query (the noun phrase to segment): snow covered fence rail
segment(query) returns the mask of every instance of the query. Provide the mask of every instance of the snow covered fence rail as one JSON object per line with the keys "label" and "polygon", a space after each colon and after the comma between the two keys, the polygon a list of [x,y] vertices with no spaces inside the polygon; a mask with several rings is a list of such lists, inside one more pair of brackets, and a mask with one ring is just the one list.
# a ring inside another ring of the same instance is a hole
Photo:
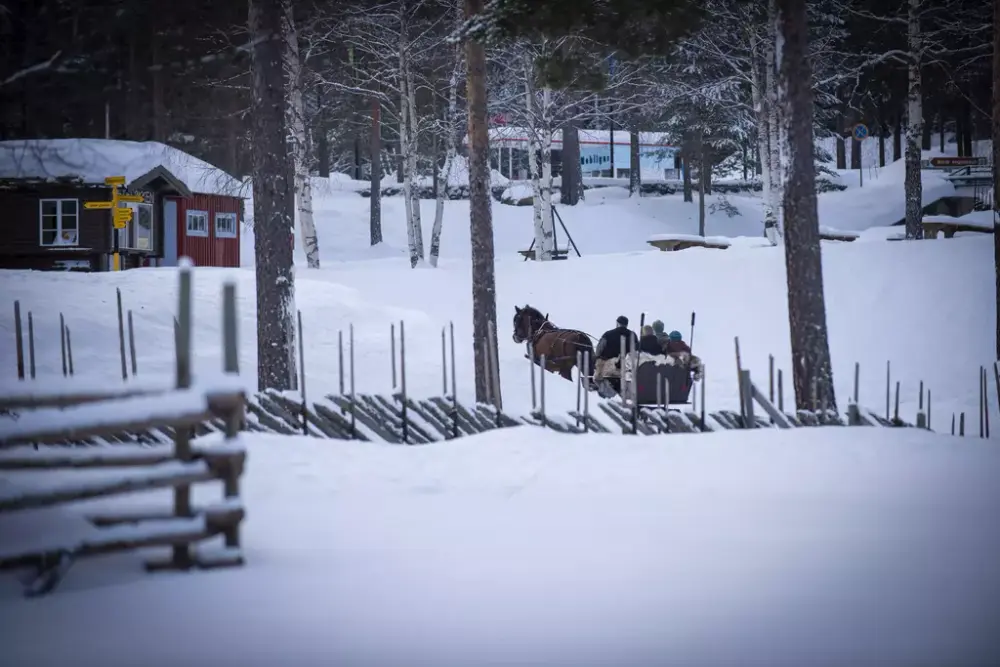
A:
{"label": "snow covered fence rail", "polygon": [[[24,380],[20,344],[17,388],[0,396],[0,411],[9,413],[0,423],[0,488],[0,522],[11,512],[55,507],[80,501],[172,487],[174,504],[170,510],[113,512],[88,517],[87,530],[78,535],[41,535],[37,530],[26,540],[5,540],[0,547],[0,567],[34,567],[25,592],[30,596],[51,592],[77,557],[157,546],[171,546],[170,557],[146,562],[147,570],[170,570],[243,565],[239,530],[244,514],[240,498],[240,482],[247,454],[238,437],[245,420],[245,393],[238,385],[235,285],[227,284],[223,290],[223,337],[225,381],[218,386],[191,386],[192,281],[190,262],[184,262],[180,271],[179,310],[175,325],[176,377],[172,386],[141,382],[112,387],[80,385],[79,380],[64,378],[60,384]],[[191,503],[191,484],[208,481],[222,481],[224,502],[199,509]],[[191,439],[206,424],[218,425],[224,439],[221,444],[203,440],[193,447]],[[222,535],[225,548],[214,552],[192,548],[199,542]],[[119,320],[123,382],[128,380],[120,305]],[[61,444],[106,445],[99,448],[38,448],[42,445]],[[98,476],[64,472],[83,469],[111,469],[115,471]],[[157,445],[145,448],[136,443],[151,441]]]}
{"label": "snow covered fence rail", "polygon": [[[245,514],[239,500],[239,481],[244,469],[246,452],[236,439],[243,417],[243,392],[208,393],[182,389],[158,394],[97,400],[59,410],[28,405],[17,420],[0,421],[0,471],[7,472],[5,490],[0,491],[0,513],[51,507],[80,501],[164,488],[175,489],[174,509],[144,514],[105,514],[91,518],[94,530],[79,539],[67,540],[56,534],[38,544],[3,544],[0,548],[0,567],[33,567],[36,571],[25,591],[31,596],[51,592],[75,558],[152,546],[172,546],[170,559],[146,562],[148,570],[241,565],[239,526]],[[173,435],[174,446],[143,447],[136,445],[95,448],[37,448],[38,444],[94,439],[115,434],[122,436],[156,429]],[[55,484],[43,486],[19,485],[16,471],[49,471],[112,468],[113,474],[76,480],[71,473],[62,473]],[[190,502],[190,484],[215,480],[223,482],[225,501],[220,505],[194,511]],[[221,446],[190,446],[190,428],[217,417],[226,422],[226,443]],[[223,534],[226,548],[221,557],[203,557],[191,552],[190,545]]]}

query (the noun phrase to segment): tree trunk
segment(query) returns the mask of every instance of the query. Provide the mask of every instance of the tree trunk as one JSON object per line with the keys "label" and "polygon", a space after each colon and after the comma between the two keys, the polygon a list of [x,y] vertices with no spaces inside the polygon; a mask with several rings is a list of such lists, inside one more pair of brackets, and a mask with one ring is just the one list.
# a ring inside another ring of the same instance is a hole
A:
{"label": "tree trunk", "polygon": [[993,0],[993,51],[992,72],[993,76],[992,121],[991,133],[992,141],[993,180],[994,246],[996,305],[996,358],[1000,360],[1000,204],[998,200],[1000,196],[1000,0]]}
{"label": "tree trunk", "polygon": [[[928,151],[932,149],[932,124],[930,123],[924,122],[923,115],[926,110],[924,107],[922,100],[921,103],[921,149]],[[928,110],[928,116],[933,117]]]}
{"label": "tree trunk", "polygon": [[861,156],[862,142],[854,138],[853,137],[853,132],[850,140],[851,146],[851,170],[861,169],[862,155]]}
{"label": "tree trunk", "polygon": [[904,186],[905,196],[905,238],[910,239],[922,239],[922,205],[921,154],[920,143],[923,131],[921,77],[921,63],[920,54],[922,43],[919,12],[921,0],[908,0],[908,47],[910,58],[908,69],[907,115]]}
{"label": "tree trunk", "polygon": [[630,176],[629,185],[629,190],[630,196],[641,196],[640,148],[639,141],[639,130],[635,127],[630,134],[630,163],[629,172]]}
{"label": "tree trunk", "polygon": [[939,130],[939,151],[943,153],[945,149],[946,141],[945,133],[946,121],[946,114],[942,112],[938,114]]}
{"label": "tree trunk", "polygon": [[[299,234],[306,257],[308,268],[320,268],[320,262],[317,235],[313,215],[311,180],[307,160],[308,145],[302,89],[302,69],[298,45],[298,37],[294,27],[293,18],[290,14],[286,19],[288,27],[285,34],[286,42],[285,58],[286,82],[288,89],[288,122],[291,132],[294,173],[294,184],[299,222]],[[289,3],[288,10],[292,11]]]}
{"label": "tree trunk", "polygon": [[902,137],[905,131],[900,115],[897,113],[893,134],[893,162],[898,161],[902,156]]}
{"label": "tree trunk", "polygon": [[323,110],[324,106],[322,94],[322,86],[317,86],[316,100],[317,108],[321,110],[318,126],[315,136],[317,151],[317,168],[319,176],[323,178],[329,178],[330,174],[330,161],[329,128],[328,122],[326,114]]}
{"label": "tree trunk", "polygon": [[[406,111],[409,116],[409,122],[408,135],[410,143],[408,154],[408,178],[410,182],[410,190],[412,218],[411,225],[417,253],[417,262],[423,262],[425,257],[419,190],[417,183],[418,173],[419,141],[419,127],[417,113],[416,87],[413,73],[412,64],[407,56],[405,69],[407,100]],[[413,265],[413,260],[411,255],[411,265]]]}
{"label": "tree trunk", "polygon": [[252,72],[252,140],[257,312],[258,389],[292,390],[296,384],[296,341],[293,254],[294,196],[292,159],[288,140],[287,115],[287,92],[283,71],[284,31],[289,27],[284,19],[291,14],[290,0],[251,0],[249,7],[249,28],[253,45]]}
{"label": "tree trunk", "polygon": [[440,171],[438,188],[436,194],[436,206],[429,253],[429,261],[432,267],[437,267],[440,250],[440,239],[443,225],[444,205],[447,194],[451,171],[457,151],[455,126],[458,115],[458,86],[462,66],[461,47],[456,47],[455,62],[449,82],[448,97],[448,104],[444,121],[445,131],[445,155],[444,164]]}
{"label": "tree trunk", "polygon": [[[495,261],[493,228],[491,212],[490,180],[486,78],[487,74],[484,44],[470,39],[466,41],[468,127],[469,143],[470,225],[472,264],[473,332],[475,387],[476,401],[485,402],[489,393],[486,372],[488,353],[487,342],[492,325],[493,336],[489,346],[496,350],[496,292],[494,266]],[[483,10],[483,0],[464,0],[465,19],[471,20]],[[499,377],[495,385],[500,386]]]}
{"label": "tree trunk", "polygon": [[168,136],[167,119],[167,112],[165,103],[164,86],[165,71],[162,65],[160,37],[155,29],[151,37],[152,81],[152,114],[153,118],[152,137],[153,141],[165,142]]}
{"label": "tree trunk", "polygon": [[973,139],[974,125],[972,114],[972,107],[970,102],[966,99],[963,104],[964,127],[963,140],[963,147],[964,156],[973,157]]}
{"label": "tree trunk", "polygon": [[681,150],[682,168],[683,202],[693,202],[693,193],[690,156],[692,152],[691,140],[689,134],[685,133]]}
{"label": "tree trunk", "polygon": [[880,123],[879,128],[878,144],[879,158],[879,167],[884,167],[886,162],[885,139],[887,128],[884,123]]}
{"label": "tree trunk", "polygon": [[706,218],[705,203],[707,176],[707,158],[703,135],[700,131],[697,136],[697,146],[700,171],[699,176],[698,200],[699,216],[699,235],[703,237],[706,235]]}
{"label": "tree trunk", "polygon": [[785,124],[788,161],[783,191],[785,247],[793,379],[797,408],[816,410],[822,405],[837,411],[827,330],[814,163],[812,79],[808,57],[808,28],[805,4],[798,0],[776,0],[781,43],[779,56],[782,99],[782,118]]}
{"label": "tree trunk", "polygon": [[838,136],[836,140],[836,162],[838,170],[847,170],[846,161],[846,139],[842,136]]}
{"label": "tree trunk", "polygon": [[383,241],[381,221],[381,184],[382,174],[381,151],[381,104],[376,98],[371,101],[372,109],[372,117],[370,142],[370,245],[375,246]]}
{"label": "tree trunk", "polygon": [[580,200],[580,189],[582,178],[582,172],[580,160],[579,135],[577,124],[570,120],[563,128],[562,133],[563,137],[561,189],[561,203],[570,207],[578,204]]}
{"label": "tree trunk", "polygon": [[782,142],[785,138],[778,98],[778,78],[779,64],[776,52],[777,34],[776,8],[772,0],[768,7],[768,19],[764,49],[763,69],[765,86],[763,92],[764,110],[768,132],[767,173],[769,181],[766,192],[767,198],[764,209],[765,217],[764,224],[766,237],[773,245],[777,245],[781,236],[781,229],[783,218],[782,206],[784,173],[782,168],[781,155]]}
{"label": "tree trunk", "polygon": [[415,91],[411,88],[412,78],[409,72],[410,66],[405,26],[401,31],[399,50],[400,112],[400,138],[401,160],[403,167],[403,193],[406,222],[409,256],[411,267],[416,267],[424,258],[422,233],[420,217],[420,200],[415,188],[416,168],[416,141],[414,137],[416,130],[415,115],[410,108],[415,101]]}
{"label": "tree trunk", "polygon": [[[545,125],[541,141],[541,151],[540,160],[541,164],[540,193],[541,197],[542,245],[536,247],[536,253],[542,261],[548,261],[552,259],[555,249],[554,222],[552,208],[552,184],[553,180],[551,155],[552,147],[552,133],[550,121],[546,116],[543,121]],[[549,88],[544,88],[543,93],[543,100],[546,108],[548,108]]]}

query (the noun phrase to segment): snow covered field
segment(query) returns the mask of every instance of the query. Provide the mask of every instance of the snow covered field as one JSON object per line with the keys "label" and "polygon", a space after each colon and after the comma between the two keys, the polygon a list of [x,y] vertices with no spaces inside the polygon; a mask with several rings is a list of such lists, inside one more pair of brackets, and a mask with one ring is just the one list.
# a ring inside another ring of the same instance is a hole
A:
{"label": "snow covered field", "polygon": [[241,570],[183,574],[143,575],[137,553],[77,563],[51,598],[23,602],[13,581],[0,578],[0,664],[44,667],[83,664],[122,667],[143,664],[332,665],[661,665],[990,665],[1000,660],[994,629],[1000,624],[1000,572],[994,561],[1000,541],[995,509],[1000,501],[1000,451],[976,441],[914,431],[842,429],[728,433],[641,439],[618,436],[566,436],[524,427],[419,449],[252,435],[244,497],[249,512],[243,536],[248,565]]}
{"label": "snow covered field", "polygon": [[[245,569],[207,573],[145,575],[137,553],[77,563],[51,598],[25,601],[13,576],[0,576],[0,665],[240,664],[445,665],[513,664],[634,665],[984,665],[1000,663],[1000,571],[994,561],[1000,542],[1000,452],[990,443],[909,430],[841,429],[745,432],[638,439],[614,436],[565,436],[526,427],[418,448],[247,435]],[[499,351],[505,408],[516,412],[530,408],[526,360],[510,336],[514,305],[534,304],[558,323],[599,335],[621,314],[662,320],[687,334],[690,311],[699,313],[693,347],[706,362],[708,406],[737,406],[733,338],[739,335],[744,364],[763,385],[769,353],[790,374],[783,249],[760,246],[759,198],[729,196],[742,215],[710,213],[707,234],[730,237],[731,248],[660,253],[645,243],[655,233],[697,233],[697,207],[674,197],[628,200],[622,188],[588,191],[585,205],[559,208],[584,257],[539,265],[515,254],[531,242],[531,208],[493,205],[497,252]],[[883,410],[886,360],[902,387],[901,416],[913,419],[921,380],[934,392],[932,427],[946,432],[953,412],[966,412],[968,432],[977,434],[977,369],[994,361],[992,240],[987,234],[913,243],[886,241],[886,222],[902,216],[901,186],[889,187],[895,164],[870,185],[819,196],[822,225],[865,232],[855,243],[824,243],[825,284],[836,387],[842,408],[852,388],[854,362],[861,362],[861,403]],[[408,268],[401,198],[383,200],[384,246],[368,249],[368,202],[350,188],[317,193],[317,224],[324,269],[297,269],[297,303],[303,314],[309,389],[314,395],[337,390],[337,333],[355,327],[359,392],[390,390],[389,325],[406,321],[408,391],[424,396],[440,393],[440,327],[455,321],[459,398],[472,399],[468,202],[446,202],[441,268]],[[140,376],[171,376],[177,278],[172,268],[101,274],[0,272],[0,292],[34,314],[39,376],[59,375],[58,313],[72,329],[76,373],[115,382],[119,370],[115,286],[135,315]],[[247,385],[255,384],[254,273],[245,268],[195,270],[195,372],[221,369],[221,284],[238,283],[242,369]],[[22,515],[22,526],[77,525],[80,512],[110,501]],[[549,375],[549,406],[564,410],[575,404],[575,386]],[[11,317],[0,318],[0,359],[15,356]],[[1000,433],[1000,415],[991,379],[991,425]],[[167,497],[154,492],[127,502],[163,505]],[[435,203],[422,202],[427,237]],[[244,261],[252,260],[252,234],[244,235]],[[930,173],[926,189],[952,187]],[[0,385],[13,383],[12,361]],[[217,487],[196,492],[216,500]]]}

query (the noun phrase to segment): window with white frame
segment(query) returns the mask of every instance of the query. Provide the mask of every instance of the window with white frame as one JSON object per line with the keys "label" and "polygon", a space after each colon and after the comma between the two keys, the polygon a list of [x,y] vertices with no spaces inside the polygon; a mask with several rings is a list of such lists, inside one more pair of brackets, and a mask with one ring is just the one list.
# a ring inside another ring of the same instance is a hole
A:
{"label": "window with white frame", "polygon": [[237,214],[233,213],[216,213],[215,218],[215,234],[217,238],[235,238],[237,235]]}
{"label": "window with white frame", "polygon": [[186,231],[188,236],[208,236],[209,232],[208,222],[209,216],[207,211],[189,210],[186,214]]}
{"label": "window with white frame", "polygon": [[77,199],[41,199],[39,206],[40,219],[39,224],[40,237],[39,242],[41,246],[77,246],[79,241],[79,204]]}

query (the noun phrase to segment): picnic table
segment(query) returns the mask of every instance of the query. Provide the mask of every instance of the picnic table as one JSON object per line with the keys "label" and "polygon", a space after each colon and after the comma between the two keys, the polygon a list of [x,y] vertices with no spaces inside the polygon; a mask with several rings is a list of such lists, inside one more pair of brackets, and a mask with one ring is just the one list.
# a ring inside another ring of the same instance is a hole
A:
{"label": "picnic table", "polygon": [[664,252],[681,250],[696,247],[716,249],[727,249],[731,245],[729,240],[721,237],[705,237],[693,235],[673,234],[663,234],[654,236],[647,240],[648,244]]}

